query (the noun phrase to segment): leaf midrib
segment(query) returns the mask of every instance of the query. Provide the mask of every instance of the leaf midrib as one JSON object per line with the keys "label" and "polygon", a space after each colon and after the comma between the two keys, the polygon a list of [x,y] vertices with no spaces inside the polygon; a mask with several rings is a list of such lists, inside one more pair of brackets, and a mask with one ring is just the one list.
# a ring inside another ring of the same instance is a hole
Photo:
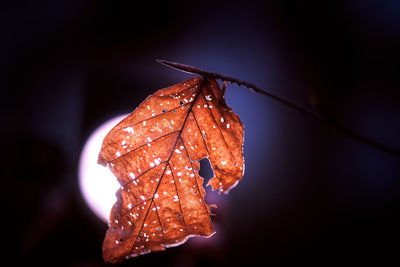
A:
{"label": "leaf midrib", "polygon": [[[181,135],[186,124],[188,116],[192,110],[193,105],[195,104],[199,96],[202,92],[205,82],[206,81],[202,80],[200,86],[199,90],[195,97],[189,109],[188,110],[184,120],[182,124],[182,126],[178,133],[176,140],[173,146],[172,147],[171,152],[168,158],[165,162],[166,162],[166,165],[164,169],[158,182],[152,197],[151,196],[151,201],[147,210],[140,228],[137,234],[136,235],[135,240],[130,250],[130,254],[132,251],[136,244],[138,235],[142,230],[148,215],[151,206],[154,201],[154,197],[157,192],[160,185],[164,176],[164,174],[167,168],[167,165],[170,165],[169,162],[172,156],[179,139],[181,139]],[[158,218],[160,218],[156,207],[156,211]],[[161,222],[159,219],[160,227],[162,227]],[[163,236],[163,230],[161,233],[162,233]],[[180,202],[180,198],[179,201],[180,206]],[[177,187],[176,190],[177,192]]]}

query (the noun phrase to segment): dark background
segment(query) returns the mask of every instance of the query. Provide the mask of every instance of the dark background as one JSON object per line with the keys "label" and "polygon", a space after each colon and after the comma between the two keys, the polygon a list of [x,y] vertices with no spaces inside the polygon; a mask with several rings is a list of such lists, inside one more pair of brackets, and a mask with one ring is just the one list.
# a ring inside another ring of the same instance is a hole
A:
{"label": "dark background", "polygon": [[[130,112],[156,90],[192,77],[164,67],[153,60],[159,58],[185,63],[245,80],[303,105],[310,106],[310,99],[319,109],[354,131],[400,151],[400,101],[398,63],[400,43],[400,2],[393,0],[370,1],[165,1],[161,3],[149,1],[123,3],[115,1],[50,1],[10,1],[1,3],[0,79],[2,160],[3,224],[2,247],[8,247],[3,260],[27,265],[82,266],[102,266],[101,247],[107,225],[99,220],[87,207],[79,191],[77,169],[81,149],[91,132],[104,121],[118,115]],[[264,96],[255,94],[246,89],[231,85],[226,92],[227,103],[240,115],[245,127],[245,151],[246,169],[244,178],[230,194],[217,197],[210,195],[219,206],[213,219],[217,232],[213,238],[205,241],[194,239],[181,246],[125,261],[124,265],[145,266],[195,266],[286,265],[290,263],[314,265],[378,263],[382,266],[386,262],[399,263],[400,159],[347,137],[334,129]]]}

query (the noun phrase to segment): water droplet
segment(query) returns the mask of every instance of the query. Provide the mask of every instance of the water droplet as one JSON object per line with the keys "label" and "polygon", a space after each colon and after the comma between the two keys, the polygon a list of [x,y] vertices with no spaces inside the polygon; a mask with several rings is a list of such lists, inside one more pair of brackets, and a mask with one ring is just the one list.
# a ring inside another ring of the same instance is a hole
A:
{"label": "water droplet", "polygon": [[132,127],[127,127],[123,129],[123,131],[133,134],[134,134],[134,131]]}

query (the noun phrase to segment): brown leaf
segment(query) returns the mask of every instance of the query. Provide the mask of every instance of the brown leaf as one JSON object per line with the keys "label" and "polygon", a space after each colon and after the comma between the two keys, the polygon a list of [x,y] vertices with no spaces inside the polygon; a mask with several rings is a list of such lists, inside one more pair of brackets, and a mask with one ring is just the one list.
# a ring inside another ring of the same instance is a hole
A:
{"label": "brown leaf", "polygon": [[214,233],[210,218],[210,206],[204,202],[205,191],[203,187],[203,180],[198,173],[200,165],[198,161],[203,158],[209,158],[215,175],[208,183],[215,190],[227,193],[242,178],[244,171],[244,164],[242,152],[243,138],[243,125],[238,116],[226,105],[223,92],[215,80],[209,79],[194,78],[161,90],[150,96],[133,112],[112,129],[104,139],[98,162],[103,165],[107,165],[117,177],[121,187],[116,194],[118,198],[111,211],[109,227],[103,245],[103,257],[106,262],[116,263],[124,259],[153,251],[159,251],[171,246],[179,245],[192,236],[210,236]]}

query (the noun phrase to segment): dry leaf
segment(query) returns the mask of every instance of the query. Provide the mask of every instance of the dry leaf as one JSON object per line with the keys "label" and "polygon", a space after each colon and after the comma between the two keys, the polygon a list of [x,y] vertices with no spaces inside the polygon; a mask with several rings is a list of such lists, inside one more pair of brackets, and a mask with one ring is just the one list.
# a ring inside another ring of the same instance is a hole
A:
{"label": "dry leaf", "polygon": [[184,242],[191,236],[211,236],[214,232],[212,228],[210,216],[210,206],[204,202],[205,191],[203,187],[203,179],[199,175],[199,160],[209,157],[215,176],[208,183],[215,190],[227,193],[242,178],[244,171],[244,164],[242,152],[243,138],[243,125],[238,117],[225,103],[224,92],[215,80],[209,79],[194,78],[158,91],[149,97],[132,113],[111,130],[105,138],[99,156],[99,163],[108,166],[118,179],[121,187],[116,194],[117,198],[110,215],[110,224],[103,245],[103,257],[106,262],[117,263],[124,259],[153,251],[159,251],[171,246],[176,246]]}

